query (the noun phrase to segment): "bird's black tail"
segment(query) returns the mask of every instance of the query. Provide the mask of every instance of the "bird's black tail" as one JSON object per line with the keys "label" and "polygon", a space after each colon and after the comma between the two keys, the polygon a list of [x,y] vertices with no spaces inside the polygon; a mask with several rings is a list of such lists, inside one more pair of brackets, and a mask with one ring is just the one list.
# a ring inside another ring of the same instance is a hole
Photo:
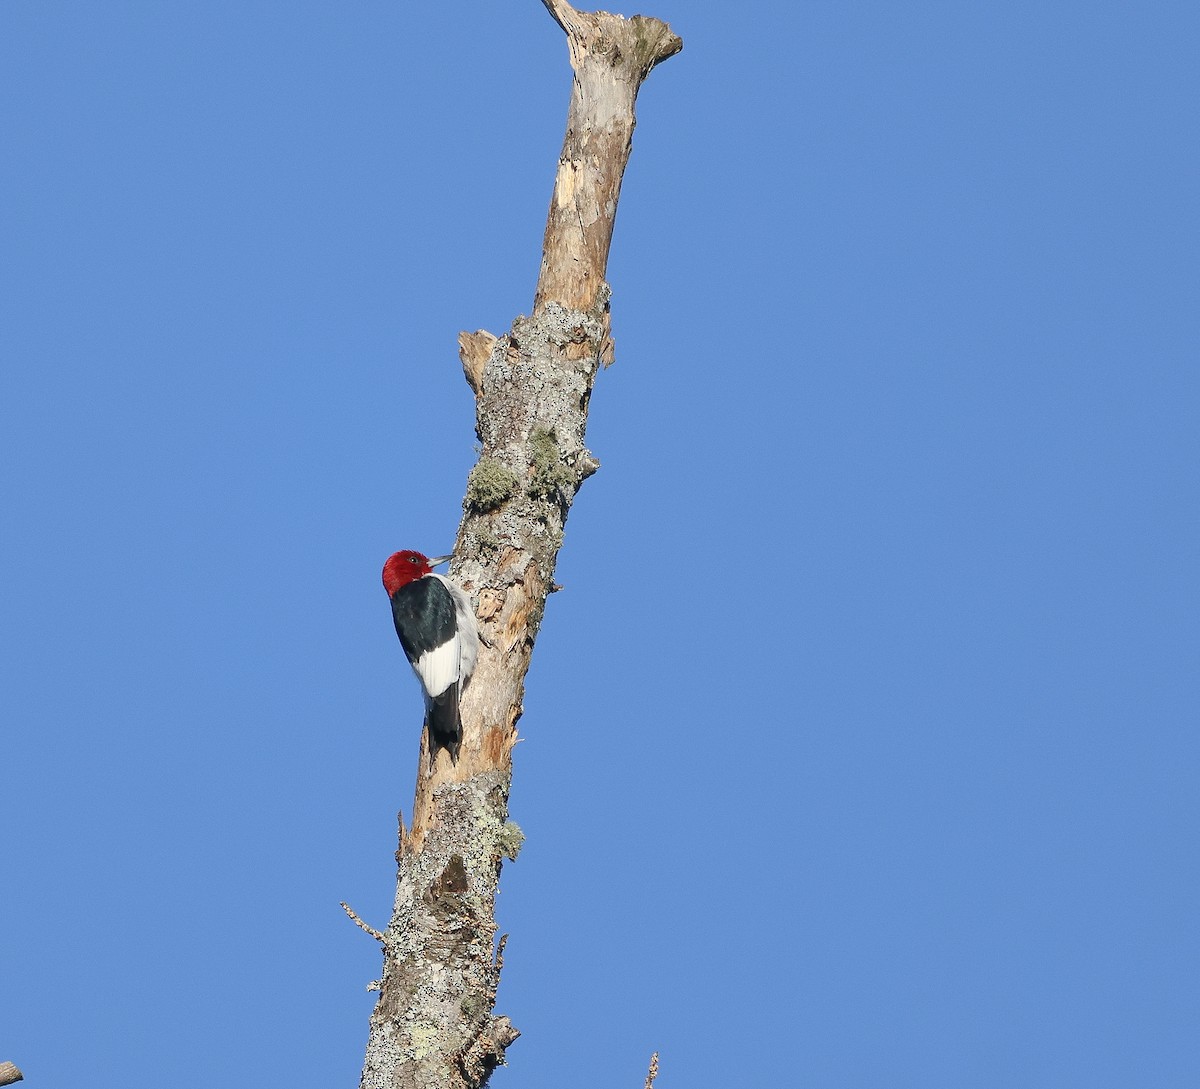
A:
{"label": "bird's black tail", "polygon": [[432,769],[439,748],[444,748],[449,752],[452,762],[456,765],[460,750],[462,738],[462,730],[459,709],[459,685],[451,684],[444,692],[428,701],[426,721],[429,737],[430,768]]}

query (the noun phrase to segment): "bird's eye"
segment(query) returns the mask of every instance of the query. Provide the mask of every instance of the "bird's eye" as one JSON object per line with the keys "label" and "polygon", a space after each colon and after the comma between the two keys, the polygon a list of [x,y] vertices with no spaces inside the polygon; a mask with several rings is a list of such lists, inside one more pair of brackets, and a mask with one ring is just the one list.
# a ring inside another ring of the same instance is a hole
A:
{"label": "bird's eye", "polygon": [[418,559],[414,556],[410,556],[409,561],[414,564],[418,563]]}

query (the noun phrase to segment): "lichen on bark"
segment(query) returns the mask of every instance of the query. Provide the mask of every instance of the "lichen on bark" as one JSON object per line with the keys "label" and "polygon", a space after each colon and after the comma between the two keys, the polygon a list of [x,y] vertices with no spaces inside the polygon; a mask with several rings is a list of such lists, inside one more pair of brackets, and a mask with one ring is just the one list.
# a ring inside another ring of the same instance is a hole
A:
{"label": "lichen on bark", "polygon": [[520,478],[513,472],[497,460],[490,458],[481,458],[469,474],[464,501],[464,507],[486,512],[499,507],[520,489]]}

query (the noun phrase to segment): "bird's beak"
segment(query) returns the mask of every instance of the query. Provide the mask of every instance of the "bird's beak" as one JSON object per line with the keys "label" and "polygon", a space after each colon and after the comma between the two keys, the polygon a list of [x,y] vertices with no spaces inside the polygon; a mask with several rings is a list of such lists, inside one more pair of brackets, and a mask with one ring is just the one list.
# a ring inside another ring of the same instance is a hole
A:
{"label": "bird's beak", "polygon": [[432,568],[447,562],[452,558],[452,554],[447,555],[427,560],[428,566]]}

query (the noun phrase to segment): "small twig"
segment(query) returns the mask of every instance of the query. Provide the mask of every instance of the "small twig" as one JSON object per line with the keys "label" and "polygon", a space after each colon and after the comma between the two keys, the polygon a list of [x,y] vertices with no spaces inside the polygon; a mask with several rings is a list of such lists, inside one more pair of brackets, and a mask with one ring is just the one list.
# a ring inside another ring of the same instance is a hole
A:
{"label": "small twig", "polygon": [[381,943],[385,943],[386,939],[384,934],[373,928],[360,918],[357,914],[344,900],[340,905],[351,920],[359,927]]}
{"label": "small twig", "polygon": [[23,1080],[23,1075],[16,1065],[10,1062],[0,1062],[0,1086],[10,1085]]}
{"label": "small twig", "polygon": [[653,1085],[658,1073],[659,1053],[656,1051],[651,1057],[649,1069],[645,1082],[644,1089],[652,1089]]}

